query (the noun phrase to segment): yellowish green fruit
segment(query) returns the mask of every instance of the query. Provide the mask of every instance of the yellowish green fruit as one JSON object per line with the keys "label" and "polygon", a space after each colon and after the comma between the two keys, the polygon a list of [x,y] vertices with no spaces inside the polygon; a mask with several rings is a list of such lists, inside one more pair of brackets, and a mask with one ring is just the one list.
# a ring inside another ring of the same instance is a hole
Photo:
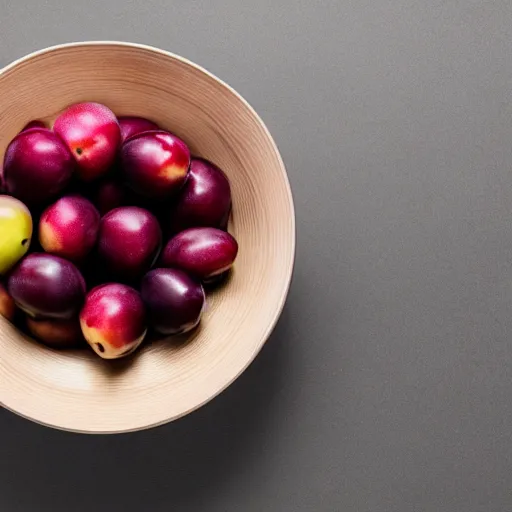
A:
{"label": "yellowish green fruit", "polygon": [[5,195],[0,195],[0,274],[4,274],[10,270],[25,254],[29,248],[32,235],[33,226],[31,214],[27,207],[20,201],[11,196]]}

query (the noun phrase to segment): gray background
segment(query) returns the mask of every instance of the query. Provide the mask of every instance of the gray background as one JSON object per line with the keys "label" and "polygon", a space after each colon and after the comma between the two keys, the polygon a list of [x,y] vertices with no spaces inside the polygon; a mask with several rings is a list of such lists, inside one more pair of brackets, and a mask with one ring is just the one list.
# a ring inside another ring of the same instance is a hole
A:
{"label": "gray background", "polygon": [[389,511],[503,512],[512,510],[512,349],[510,341],[512,330],[512,4],[507,0],[362,0],[314,1],[160,0],[19,1],[0,0],[0,65],[46,45],[74,40],[115,39],[143,42],[177,52],[207,67],[241,92],[264,118],[282,151],[295,195],[298,231],[296,271],[287,306],[272,339],[248,371],[214,402],[185,419],[151,431],[115,437],[90,437],[52,431],[0,410],[0,511],[74,511],[342,512]]}

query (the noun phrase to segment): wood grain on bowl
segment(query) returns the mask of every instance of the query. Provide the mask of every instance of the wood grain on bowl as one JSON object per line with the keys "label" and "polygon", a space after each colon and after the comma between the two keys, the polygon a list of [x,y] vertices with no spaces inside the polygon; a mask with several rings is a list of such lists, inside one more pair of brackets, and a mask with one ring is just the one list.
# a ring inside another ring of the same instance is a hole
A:
{"label": "wood grain on bowl", "polygon": [[0,404],[35,421],[59,428],[83,432],[119,432],[141,429],[167,422],[187,414],[213,398],[240,375],[260,350],[275,324],[284,304],[292,273],[295,245],[295,224],[292,198],[284,166],[273,140],[259,117],[239,95],[217,78],[195,65],[172,54],[144,46],[121,43],[79,43],[50,48],[30,55],[4,68],[0,73],[0,158],[10,141],[23,126],[32,119],[41,119],[51,124],[59,112],[70,104],[83,101],[95,101],[107,105],[118,115],[142,116],[173,132],[188,143],[194,155],[209,159],[225,171],[232,186],[233,206],[230,230],[239,242],[239,253],[228,283],[211,295],[200,327],[192,332],[187,343],[176,344],[164,339],[146,345],[122,365],[100,360],[91,352],[58,352],[36,344],[0,318]]}

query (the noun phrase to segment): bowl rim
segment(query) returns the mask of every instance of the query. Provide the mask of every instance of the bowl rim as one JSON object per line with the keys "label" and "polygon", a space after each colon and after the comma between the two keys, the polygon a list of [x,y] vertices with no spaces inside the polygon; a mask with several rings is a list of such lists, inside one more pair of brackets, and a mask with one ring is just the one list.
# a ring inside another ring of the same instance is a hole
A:
{"label": "bowl rim", "polygon": [[0,78],[19,65],[43,55],[68,48],[107,46],[129,48],[150,51],[181,62],[206,75],[230,91],[249,111],[266,136],[278,161],[284,180],[288,204],[291,214],[290,218],[291,228],[291,243],[290,260],[287,267],[289,270],[283,280],[282,292],[275,312],[254,352],[239,372],[226,381],[223,386],[213,390],[211,394],[202,402],[194,405],[181,413],[175,416],[141,426],[131,428],[100,431],[96,430],[82,430],[42,421],[13,409],[0,400],[0,406],[19,416],[41,425],[63,431],[87,434],[119,434],[147,430],[175,421],[189,414],[202,407],[218,396],[239,378],[251,364],[262,349],[277,324],[285,305],[290,288],[295,268],[296,242],[296,219],[293,195],[285,165],[276,143],[265,123],[249,102],[230,85],[202,66],[186,58],[172,52],[153,46],[141,43],[113,40],[92,40],[88,41],[78,41],[52,45],[29,53],[13,61],[0,69]]}

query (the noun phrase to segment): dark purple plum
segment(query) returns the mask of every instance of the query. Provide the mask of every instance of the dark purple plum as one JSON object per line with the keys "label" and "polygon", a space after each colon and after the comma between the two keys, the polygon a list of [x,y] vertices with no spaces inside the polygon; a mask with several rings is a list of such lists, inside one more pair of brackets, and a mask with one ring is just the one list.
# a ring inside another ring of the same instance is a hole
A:
{"label": "dark purple plum", "polygon": [[46,124],[43,121],[39,120],[33,120],[29,122],[28,122],[21,131],[24,131],[29,130],[35,128],[47,128]]}
{"label": "dark purple plum", "polygon": [[127,195],[125,190],[122,185],[111,179],[109,179],[104,181],[99,185],[92,198],[101,215],[104,215],[110,211],[121,206],[125,203]]}
{"label": "dark purple plum", "polygon": [[42,128],[32,128],[18,134],[11,142],[7,148],[4,159],[3,170],[4,186],[6,191],[30,206],[39,205],[46,202],[63,190],[70,181],[75,165],[72,155],[62,140],[50,130]]}
{"label": "dark purple plum", "polygon": [[190,227],[206,227],[225,228],[231,207],[231,193],[229,181],[223,171],[214,164],[204,159],[192,159],[187,180],[181,191],[178,199],[170,214],[170,223],[172,231],[176,233]]}
{"label": "dark purple plum", "polygon": [[61,320],[53,319],[43,319],[39,320],[27,316],[27,327],[31,334],[46,345],[56,349],[77,348],[83,346],[87,346],[81,330],[79,321],[77,317],[70,319]]}
{"label": "dark purple plum", "polygon": [[131,116],[122,116],[117,118],[119,123],[121,134],[121,144],[130,137],[139,133],[152,130],[159,130],[159,126],[155,123],[147,119],[141,117]]}
{"label": "dark purple plum", "polygon": [[141,295],[147,309],[150,326],[156,331],[165,335],[172,335],[187,332],[198,325],[205,302],[205,293],[200,283],[182,270],[177,269],[157,268],[146,274],[141,283]]}
{"label": "dark purple plum", "polygon": [[227,271],[232,265],[238,253],[238,245],[233,236],[226,232],[215,228],[204,227],[202,228],[190,228],[178,234],[169,240],[162,253],[161,263],[162,267],[173,267],[182,269],[202,280],[210,280],[215,276]]}
{"label": "dark purple plum", "polygon": [[143,132],[129,138],[121,147],[120,158],[121,172],[128,186],[138,194],[155,199],[163,199],[172,196],[182,187],[186,179],[190,163],[190,152],[185,142],[169,132],[160,130]]}
{"label": "dark purple plum", "polygon": [[60,257],[44,253],[34,253],[25,257],[14,270],[8,279],[8,290],[18,307],[31,316],[37,318],[43,318],[68,319],[76,316],[84,300],[86,287],[85,282],[78,268],[72,263]]}
{"label": "dark purple plum", "polygon": [[106,269],[114,275],[129,279],[139,277],[149,270],[158,256],[162,243],[162,234],[158,221],[155,216],[148,211],[138,207],[132,206],[117,208],[109,212],[101,219],[98,240],[97,252],[100,259],[105,265]]}
{"label": "dark purple plum", "polygon": [[226,212],[225,216],[224,217],[221,221],[220,226],[219,224],[218,228],[224,231],[228,231],[229,220],[232,209],[232,205],[230,205],[230,207]]}

